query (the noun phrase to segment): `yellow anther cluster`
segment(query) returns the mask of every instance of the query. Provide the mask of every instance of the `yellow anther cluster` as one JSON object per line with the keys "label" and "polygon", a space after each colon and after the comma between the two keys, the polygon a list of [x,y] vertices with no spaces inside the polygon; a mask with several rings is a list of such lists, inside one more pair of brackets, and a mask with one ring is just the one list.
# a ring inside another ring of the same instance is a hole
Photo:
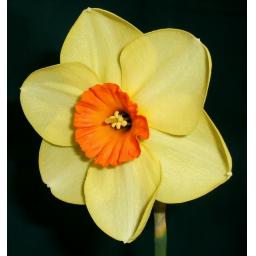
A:
{"label": "yellow anther cluster", "polygon": [[128,124],[127,120],[125,120],[125,118],[121,115],[123,114],[119,114],[119,111],[115,111],[114,115],[111,116],[106,119],[105,118],[105,123],[111,125],[111,127],[119,130],[122,127],[126,127]]}

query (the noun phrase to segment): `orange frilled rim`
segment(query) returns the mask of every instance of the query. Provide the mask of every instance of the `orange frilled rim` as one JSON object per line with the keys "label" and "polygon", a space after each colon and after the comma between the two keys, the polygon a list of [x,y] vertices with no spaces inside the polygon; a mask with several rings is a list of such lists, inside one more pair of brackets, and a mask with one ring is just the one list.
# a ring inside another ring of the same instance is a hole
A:
{"label": "orange frilled rim", "polygon": [[[132,102],[129,98],[129,96],[120,89],[118,85],[110,83],[105,83],[103,84],[98,84],[85,91],[78,102],[75,106],[74,122],[75,134],[75,140],[80,146],[82,150],[88,158],[94,159],[94,163],[104,167],[111,165],[112,166],[116,166],[120,164],[134,159],[138,157],[141,151],[140,149],[139,140],[149,138],[149,130],[146,118],[141,115],[137,115],[137,104]],[[124,114],[129,117],[129,126],[116,129],[104,121],[111,116],[117,111]]]}

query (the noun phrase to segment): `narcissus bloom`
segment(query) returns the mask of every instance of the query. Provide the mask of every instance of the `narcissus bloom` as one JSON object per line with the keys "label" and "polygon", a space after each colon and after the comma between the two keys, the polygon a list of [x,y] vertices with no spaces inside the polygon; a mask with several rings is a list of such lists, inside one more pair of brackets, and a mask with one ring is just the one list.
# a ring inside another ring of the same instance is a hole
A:
{"label": "narcissus bloom", "polygon": [[148,219],[155,200],[167,203],[180,203],[197,198],[209,192],[227,180],[231,175],[231,158],[227,148],[220,134],[209,117],[203,109],[211,73],[211,59],[207,48],[195,37],[189,33],[178,29],[163,29],[144,34],[128,22],[109,12],[99,9],[86,9],[80,16],[68,34],[61,51],[60,64],[35,71],[27,78],[22,86],[20,99],[23,110],[30,123],[43,139],[39,155],[39,165],[42,179],[50,188],[53,195],[66,202],[77,204],[85,204],[94,221],[102,230],[115,239],[127,242],[133,241],[142,231]]}

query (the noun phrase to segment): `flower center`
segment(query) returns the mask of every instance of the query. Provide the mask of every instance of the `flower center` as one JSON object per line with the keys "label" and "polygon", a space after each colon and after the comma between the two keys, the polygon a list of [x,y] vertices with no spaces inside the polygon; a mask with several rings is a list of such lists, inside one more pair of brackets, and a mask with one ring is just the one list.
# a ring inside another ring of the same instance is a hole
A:
{"label": "flower center", "polygon": [[122,128],[129,128],[127,127],[131,126],[131,120],[128,114],[124,112],[115,111],[113,115],[105,119],[105,123],[110,125],[113,128],[118,130]]}
{"label": "flower center", "polygon": [[75,140],[87,157],[93,159],[94,163],[104,167],[110,165],[115,166],[134,159],[140,155],[140,140],[149,138],[149,130],[147,120],[144,116],[137,114],[138,108],[136,103],[132,102],[127,94],[120,89],[118,85],[110,83],[105,83],[103,84],[97,84],[85,91],[75,106],[74,122],[75,134]]}

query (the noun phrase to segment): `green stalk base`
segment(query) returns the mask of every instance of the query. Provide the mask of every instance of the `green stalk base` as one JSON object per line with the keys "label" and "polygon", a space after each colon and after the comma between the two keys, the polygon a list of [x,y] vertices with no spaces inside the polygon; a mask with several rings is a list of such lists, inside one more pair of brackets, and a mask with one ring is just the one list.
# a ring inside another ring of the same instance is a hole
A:
{"label": "green stalk base", "polygon": [[155,256],[166,256],[167,254],[167,236],[166,219],[165,215],[166,205],[163,203],[156,201],[154,207],[154,223],[155,228],[154,232],[155,236],[154,235],[155,252]]}

